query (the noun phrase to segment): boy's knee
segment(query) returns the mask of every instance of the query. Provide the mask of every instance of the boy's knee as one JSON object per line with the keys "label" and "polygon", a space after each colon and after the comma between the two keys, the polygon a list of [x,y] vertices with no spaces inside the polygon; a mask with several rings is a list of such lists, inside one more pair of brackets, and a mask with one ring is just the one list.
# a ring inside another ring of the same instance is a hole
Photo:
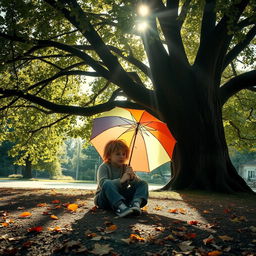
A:
{"label": "boy's knee", "polygon": [[103,189],[104,189],[114,186],[114,184],[112,180],[108,180],[104,181],[102,188]]}
{"label": "boy's knee", "polygon": [[148,188],[148,183],[146,181],[142,180],[140,180],[139,183],[140,185]]}

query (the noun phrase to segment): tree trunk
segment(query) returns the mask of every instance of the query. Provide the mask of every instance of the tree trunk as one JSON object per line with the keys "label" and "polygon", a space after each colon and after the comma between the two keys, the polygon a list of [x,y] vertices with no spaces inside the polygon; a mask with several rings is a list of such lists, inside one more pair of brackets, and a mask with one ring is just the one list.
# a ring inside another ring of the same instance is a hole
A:
{"label": "tree trunk", "polygon": [[22,171],[23,178],[28,179],[32,178],[32,163],[29,159],[28,157],[26,160],[26,164],[23,170]]}
{"label": "tree trunk", "polygon": [[170,182],[162,188],[168,190],[195,189],[220,192],[228,193],[239,192],[253,192],[243,179],[238,174],[230,160],[223,127],[221,108],[216,97],[205,97],[205,95],[211,95],[211,91],[199,92],[192,85],[191,80],[186,82],[190,84],[190,88],[186,88],[186,92],[181,92],[181,95],[185,95],[182,100],[186,100],[188,104],[189,108],[185,109],[183,104],[174,104],[174,99],[167,101],[161,106],[165,113],[166,122],[177,141],[173,154],[172,161],[172,176]]}

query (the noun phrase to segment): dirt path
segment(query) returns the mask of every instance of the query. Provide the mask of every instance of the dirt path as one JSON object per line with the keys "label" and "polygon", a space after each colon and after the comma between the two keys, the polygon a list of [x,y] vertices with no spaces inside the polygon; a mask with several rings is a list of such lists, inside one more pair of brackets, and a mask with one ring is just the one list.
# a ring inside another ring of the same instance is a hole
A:
{"label": "dirt path", "polygon": [[205,256],[216,255],[242,255],[249,256],[256,255],[256,197],[247,195],[233,196],[197,193],[151,192],[148,205],[143,209],[143,213],[140,217],[117,218],[113,213],[95,209],[93,203],[93,190],[74,190],[10,189],[2,188],[0,200],[0,255],[38,255],[42,256],[51,255],[57,256],[62,255],[145,255],[149,256],[168,255],[201,255]]}

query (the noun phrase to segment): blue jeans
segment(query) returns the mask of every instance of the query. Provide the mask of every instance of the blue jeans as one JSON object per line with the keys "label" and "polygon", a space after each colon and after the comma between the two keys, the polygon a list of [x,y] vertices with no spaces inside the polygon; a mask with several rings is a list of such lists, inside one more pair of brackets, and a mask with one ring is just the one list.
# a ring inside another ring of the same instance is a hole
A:
{"label": "blue jeans", "polygon": [[145,206],[147,204],[148,194],[148,183],[143,180],[138,180],[140,181],[135,180],[130,182],[128,186],[124,186],[120,187],[117,185],[111,180],[106,180],[103,184],[102,189],[98,195],[97,196],[97,203],[96,203],[99,208],[106,209],[115,209],[117,205],[117,203],[121,201],[121,200],[128,205],[130,204],[137,199],[141,199],[142,200],[141,207]]}

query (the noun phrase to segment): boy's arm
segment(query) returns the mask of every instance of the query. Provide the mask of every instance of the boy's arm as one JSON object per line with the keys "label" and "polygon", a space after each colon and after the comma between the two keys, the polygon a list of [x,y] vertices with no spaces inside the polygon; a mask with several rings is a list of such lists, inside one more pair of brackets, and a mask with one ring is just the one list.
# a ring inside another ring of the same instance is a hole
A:
{"label": "boy's arm", "polygon": [[108,164],[104,164],[100,166],[97,173],[97,180],[100,187],[102,188],[103,185],[106,180],[111,180],[116,184],[119,186],[122,186],[122,184],[120,180],[120,178],[115,179],[111,179],[110,174],[111,171],[107,165]]}

